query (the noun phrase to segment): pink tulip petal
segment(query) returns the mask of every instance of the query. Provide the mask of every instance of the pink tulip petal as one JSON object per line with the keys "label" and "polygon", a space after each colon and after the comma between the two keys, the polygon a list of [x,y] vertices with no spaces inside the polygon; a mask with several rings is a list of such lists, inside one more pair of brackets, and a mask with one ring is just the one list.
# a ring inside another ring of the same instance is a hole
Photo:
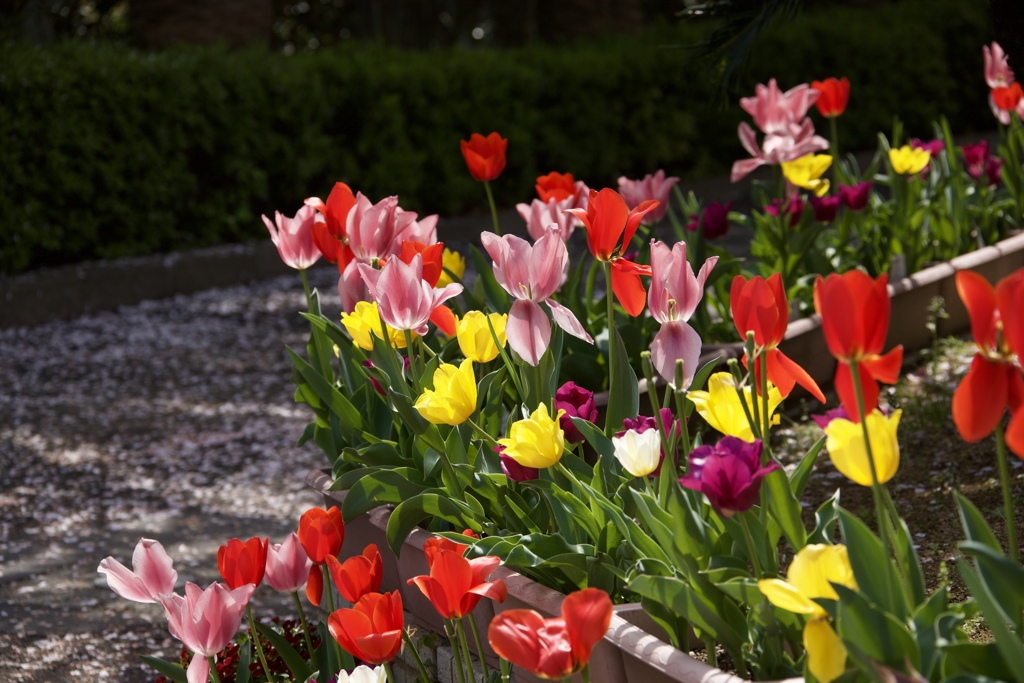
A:
{"label": "pink tulip petal", "polygon": [[571,310],[552,300],[547,300],[545,303],[549,306],[555,323],[565,331],[572,335],[589,343],[593,344],[593,339],[587,332]]}
{"label": "pink tulip petal", "polygon": [[674,386],[676,361],[681,358],[684,362],[683,389],[689,386],[697,369],[702,343],[700,336],[687,323],[680,321],[672,321],[662,325],[651,344],[651,359],[659,373],[666,381]]}
{"label": "pink tulip petal", "polygon": [[529,300],[517,300],[512,304],[506,326],[506,337],[511,348],[528,363],[533,366],[538,365],[550,342],[551,328],[547,316],[538,304]]}
{"label": "pink tulip petal", "polygon": [[539,302],[547,299],[555,293],[561,285],[563,275],[568,263],[568,251],[557,230],[548,229],[542,237],[536,242],[531,251],[529,263],[529,282],[532,300]]}
{"label": "pink tulip petal", "polygon": [[210,668],[208,659],[205,656],[197,655],[192,658],[187,670],[187,679],[188,683],[207,683],[209,680]]}

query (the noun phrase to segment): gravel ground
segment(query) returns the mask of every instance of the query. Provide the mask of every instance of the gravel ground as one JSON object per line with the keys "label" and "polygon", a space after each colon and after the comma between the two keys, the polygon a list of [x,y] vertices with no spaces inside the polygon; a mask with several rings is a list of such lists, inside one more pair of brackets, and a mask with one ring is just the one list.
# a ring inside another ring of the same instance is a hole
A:
{"label": "gravel ground", "polygon": [[[306,472],[327,462],[314,446],[294,447],[309,415],[304,406],[295,404],[285,346],[303,349],[308,328],[298,313],[305,305],[297,275],[242,286],[154,301],[69,321],[0,331],[0,682],[15,683],[62,681],[152,682],[156,674],[138,660],[144,653],[176,659],[180,646],[169,637],[163,612],[155,605],[138,605],[115,596],[95,569],[108,554],[129,565],[135,543],[143,536],[159,539],[174,559],[180,582],[190,580],[205,585],[217,578],[216,548],[231,537],[268,536],[278,543],[319,498],[301,482]],[[260,587],[253,602],[257,615],[292,612],[269,588]],[[329,268],[317,268],[311,277],[330,301],[336,277]]]}

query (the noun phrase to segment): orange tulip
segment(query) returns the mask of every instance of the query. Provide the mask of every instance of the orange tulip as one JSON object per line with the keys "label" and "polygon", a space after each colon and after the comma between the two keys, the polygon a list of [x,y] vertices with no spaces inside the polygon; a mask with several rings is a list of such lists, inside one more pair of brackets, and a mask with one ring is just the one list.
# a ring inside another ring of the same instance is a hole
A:
{"label": "orange tulip", "polygon": [[264,577],[269,539],[261,539],[256,536],[244,542],[236,538],[231,539],[226,545],[220,547],[217,554],[218,569],[226,584],[233,590],[248,584],[260,585]]}
{"label": "orange tulip", "polygon": [[324,218],[324,222],[314,222],[312,231],[314,243],[329,262],[337,264],[342,272],[354,256],[348,244],[346,230],[347,216],[356,203],[356,199],[349,186],[338,181],[333,188],[326,202],[314,197],[305,199],[305,203],[319,212]]}
{"label": "orange tulip", "polygon": [[501,562],[500,557],[486,556],[467,561],[460,553],[447,550],[439,550],[430,566],[430,574],[414,577],[408,580],[408,585],[416,585],[431,602],[440,615],[446,619],[459,619],[471,612],[482,598],[489,598],[502,603],[508,593],[504,580],[484,581]]}
{"label": "orange tulip", "polygon": [[335,586],[342,597],[350,603],[354,604],[366,594],[379,592],[383,576],[383,563],[381,554],[375,544],[368,544],[361,555],[352,557],[341,563],[334,555],[328,555],[326,561],[330,574]]}
{"label": "orange tulip", "polygon": [[[754,331],[755,346],[762,350],[767,359],[768,378],[779,390],[783,398],[790,394],[795,384],[799,384],[821,402],[825,402],[825,397],[816,383],[804,369],[781,352],[776,346],[783,341],[788,324],[789,306],[780,273],[775,273],[767,279],[757,276],[748,281],[742,276],[735,276],[731,287],[730,296],[732,316],[741,338],[746,338],[747,332]],[[756,386],[760,392],[760,367],[755,368]]]}
{"label": "orange tulip", "polygon": [[397,590],[392,593],[369,593],[358,600],[353,608],[336,610],[328,617],[328,628],[332,636],[345,650],[366,664],[375,665],[383,664],[396,656],[401,648],[404,622],[401,596]]}
{"label": "orange tulip", "polygon": [[344,527],[341,512],[335,505],[328,510],[317,507],[309,509],[301,516],[299,525],[298,536],[300,543],[313,563],[317,565],[323,564],[329,555],[337,556],[341,549],[344,538]]}
{"label": "orange tulip", "polygon": [[545,203],[552,200],[559,202],[576,195],[575,179],[571,173],[562,174],[557,172],[552,172],[546,175],[538,177],[536,183],[535,188],[541,201]]}
{"label": "orange tulip", "polygon": [[496,131],[485,137],[478,133],[473,133],[468,141],[460,141],[462,153],[472,177],[478,181],[492,181],[500,175],[506,164],[506,152],[508,140],[501,137]]}
{"label": "orange tulip", "polygon": [[596,588],[589,588],[569,594],[562,603],[562,618],[545,619],[533,610],[509,610],[497,615],[491,622],[488,633],[489,643],[499,656],[539,677],[559,679],[567,677],[581,670],[588,663],[592,649],[603,638],[611,621],[612,603],[606,592]]}
{"label": "orange tulip", "polygon": [[976,442],[992,433],[1008,407],[1012,415],[1006,434],[1007,447],[1024,459],[1024,375],[1014,362],[1024,355],[1024,268],[1000,281],[995,289],[982,276],[967,270],[956,274],[957,289],[970,315],[972,330],[978,349],[967,374],[954,392],[952,407],[953,419],[962,437],[969,442]]}
{"label": "orange tulip", "polygon": [[879,394],[878,381],[891,384],[897,381],[902,362],[902,345],[881,356],[888,329],[891,307],[887,289],[887,274],[874,280],[862,271],[854,270],[841,275],[833,273],[826,278],[818,277],[814,289],[815,309],[821,317],[822,328],[830,352],[839,361],[834,382],[839,399],[853,421],[859,423],[861,418],[857,408],[855,381],[851,369],[851,363],[858,364],[858,381],[863,397],[865,415],[877,407]]}
{"label": "orange tulip", "polygon": [[843,114],[847,105],[849,97],[850,83],[846,77],[839,79],[831,77],[821,81],[812,81],[811,88],[819,93],[816,105],[820,114],[825,117],[832,118]]}
{"label": "orange tulip", "polygon": [[619,193],[609,188],[599,191],[591,190],[587,209],[569,209],[582,223],[587,231],[588,246],[593,256],[600,261],[610,262],[612,269],[612,287],[614,295],[630,315],[636,317],[642,312],[646,302],[646,292],[640,279],[641,275],[651,275],[651,266],[639,265],[623,257],[640,222],[644,215],[658,206],[658,200],[644,201],[631,211],[627,209],[625,201]]}

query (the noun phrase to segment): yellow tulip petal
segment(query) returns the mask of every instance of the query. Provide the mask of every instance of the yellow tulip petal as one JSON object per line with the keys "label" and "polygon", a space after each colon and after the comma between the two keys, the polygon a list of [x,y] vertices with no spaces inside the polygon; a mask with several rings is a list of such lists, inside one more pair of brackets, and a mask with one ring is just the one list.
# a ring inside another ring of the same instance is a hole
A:
{"label": "yellow tulip petal", "polygon": [[[856,588],[846,546],[842,545],[810,544],[799,551],[787,571],[787,580],[798,591],[809,599],[820,598],[837,599],[837,594],[831,584],[835,583],[852,588]],[[824,615],[824,610],[814,602],[817,614]]]}
{"label": "yellow tulip petal", "polygon": [[[866,450],[862,425],[843,419],[837,419],[830,422],[825,430],[827,438],[826,446],[833,464],[844,476],[863,486],[872,486],[871,464]],[[876,409],[866,417],[865,422],[869,435],[878,481],[881,485],[887,482],[898,472],[900,458],[897,431],[902,411],[896,410],[892,416],[887,417]]]}
{"label": "yellow tulip petal", "polygon": [[788,582],[773,578],[758,580],[758,587],[762,594],[775,606],[788,611],[801,614],[812,614],[821,609],[818,605],[809,599]]}
{"label": "yellow tulip petal", "polygon": [[803,634],[804,647],[807,653],[807,667],[811,674],[821,683],[830,683],[844,673],[846,665],[847,652],[841,640],[827,620],[820,618],[812,618],[805,626]]}

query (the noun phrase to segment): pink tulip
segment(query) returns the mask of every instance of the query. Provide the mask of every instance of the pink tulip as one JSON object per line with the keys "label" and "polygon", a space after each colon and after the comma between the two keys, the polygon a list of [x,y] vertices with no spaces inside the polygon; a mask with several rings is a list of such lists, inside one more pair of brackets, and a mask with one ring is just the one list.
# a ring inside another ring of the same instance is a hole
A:
{"label": "pink tulip", "polygon": [[162,596],[173,594],[177,573],[173,568],[172,561],[161,544],[155,540],[143,538],[136,544],[132,561],[134,571],[130,571],[111,556],[102,560],[98,568],[98,572],[106,575],[108,585],[117,595],[132,601],[144,603],[157,603]]}
{"label": "pink tulip", "polygon": [[489,232],[482,233],[481,242],[493,261],[495,279],[516,300],[511,307],[506,328],[506,337],[511,348],[532,366],[538,365],[550,342],[551,329],[549,320],[539,304],[546,303],[554,320],[564,331],[588,342],[594,343],[571,310],[549,299],[561,285],[568,262],[568,253],[557,229],[550,228],[533,246],[521,238],[511,235],[500,236]]}
{"label": "pink tulip", "polygon": [[312,563],[307,554],[300,544],[296,533],[292,531],[282,544],[272,544],[268,546],[266,561],[265,580],[271,587],[280,592],[290,593],[298,591],[306,582]]}
{"label": "pink tulip", "polygon": [[663,325],[651,343],[651,355],[653,364],[663,378],[674,386],[676,360],[683,359],[684,387],[689,385],[696,371],[702,344],[700,337],[687,323],[702,299],[705,282],[719,259],[716,255],[707,259],[696,276],[687,260],[685,242],[677,242],[671,250],[661,241],[651,240],[651,260],[652,276],[648,302],[652,317]]}
{"label": "pink tulip", "polygon": [[990,46],[983,46],[984,65],[985,81],[990,88],[1007,87],[1015,80],[1014,72],[1008,63],[1008,56],[997,42],[993,42]]}
{"label": "pink tulip", "polygon": [[687,475],[679,480],[683,487],[704,493],[714,510],[723,517],[727,518],[737,513],[750,509],[757,500],[762,478],[781,467],[774,462],[762,467],[760,460],[762,443],[759,439],[750,444],[734,436],[725,436],[715,445],[706,444],[691,450]]}
{"label": "pink tulip", "polygon": [[262,218],[267,228],[283,262],[290,267],[301,270],[309,268],[321,257],[321,253],[313,242],[313,226],[317,212],[311,206],[303,206],[297,212],[294,218],[290,218],[276,211],[274,224],[265,214]]}
{"label": "pink tulip", "polygon": [[808,110],[817,100],[819,93],[805,83],[781,93],[774,78],[766,86],[758,84],[753,98],[741,98],[740,105],[754,117],[754,122],[766,136],[759,148],[754,130],[744,121],[739,125],[738,132],[741,144],[753,158],[734,162],[731,175],[732,183],[740,180],[761,165],[792,161],[808,154],[828,148],[827,140],[814,134],[813,122],[806,116]]}
{"label": "pink tulip", "polygon": [[360,263],[357,268],[373,299],[378,303],[379,313],[385,324],[396,330],[410,330],[422,335],[427,333],[427,324],[434,309],[463,291],[463,286],[454,282],[441,289],[436,289],[422,279],[423,268],[422,255],[416,254],[409,265],[396,258],[390,258],[382,270],[376,270],[370,266]]}
{"label": "pink tulip", "polygon": [[414,240],[430,245],[437,242],[436,231],[437,215],[429,216],[418,222],[416,213],[405,211],[398,206],[398,196],[390,196],[373,205],[361,192],[356,194],[356,204],[348,214],[346,230],[350,247],[356,260],[366,264],[372,264],[374,260],[387,258],[399,254],[403,241]]}
{"label": "pink tulip", "polygon": [[234,590],[228,589],[226,585],[218,582],[212,583],[205,591],[189,581],[185,586],[186,592],[185,598],[179,595],[163,596],[160,601],[165,610],[171,635],[180,641],[195,654],[187,670],[188,683],[203,683],[209,679],[209,657],[214,656],[232,642],[234,636],[238,630],[247,604],[255,588],[255,584],[246,584]]}
{"label": "pink tulip", "polygon": [[656,208],[645,214],[641,221],[644,225],[654,225],[661,221],[667,213],[672,187],[679,182],[679,177],[666,177],[664,170],[660,169],[653,175],[647,174],[642,180],[631,180],[623,176],[619,177],[618,182],[619,193],[624,197],[627,207],[631,210],[648,200],[657,200],[659,203]]}
{"label": "pink tulip", "polygon": [[568,209],[573,209],[576,205],[573,195],[563,200],[559,201],[552,199],[546,202],[536,199],[532,200],[531,204],[520,203],[516,205],[516,209],[527,225],[527,230],[531,238],[536,241],[542,237],[550,226],[556,226],[560,237],[563,242],[567,241],[578,223],[578,219],[571,214],[565,213]]}
{"label": "pink tulip", "polygon": [[860,181],[851,186],[839,184],[838,189],[843,203],[846,207],[855,212],[861,211],[867,206],[870,195],[870,191],[873,185],[872,181]]}

